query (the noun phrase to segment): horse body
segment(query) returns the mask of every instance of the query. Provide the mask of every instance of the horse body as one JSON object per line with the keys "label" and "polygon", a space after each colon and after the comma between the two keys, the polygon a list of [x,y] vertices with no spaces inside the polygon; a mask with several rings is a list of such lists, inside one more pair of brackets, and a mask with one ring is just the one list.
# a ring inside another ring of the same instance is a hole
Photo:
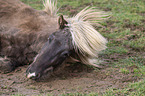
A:
{"label": "horse body", "polygon": [[[24,4],[18,0],[0,0],[0,57],[0,66],[4,66],[8,63],[8,66],[11,65],[11,68],[8,70],[6,71],[10,71],[13,69],[18,66],[27,64],[32,62],[34,60],[33,59],[40,50],[43,45],[47,40],[48,36],[54,32],[58,29],[57,20],[57,16],[53,16],[49,14],[45,11],[39,11],[34,9],[29,6]],[[7,62],[5,65],[2,63],[1,62]],[[0,67],[1,71],[3,68],[4,67]]]}

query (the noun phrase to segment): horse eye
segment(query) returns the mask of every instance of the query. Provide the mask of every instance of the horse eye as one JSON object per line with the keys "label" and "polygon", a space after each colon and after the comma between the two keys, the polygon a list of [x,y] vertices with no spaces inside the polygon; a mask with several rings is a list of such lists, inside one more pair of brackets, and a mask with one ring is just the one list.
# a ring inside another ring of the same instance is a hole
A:
{"label": "horse eye", "polygon": [[65,57],[69,56],[69,52],[64,52],[61,54]]}

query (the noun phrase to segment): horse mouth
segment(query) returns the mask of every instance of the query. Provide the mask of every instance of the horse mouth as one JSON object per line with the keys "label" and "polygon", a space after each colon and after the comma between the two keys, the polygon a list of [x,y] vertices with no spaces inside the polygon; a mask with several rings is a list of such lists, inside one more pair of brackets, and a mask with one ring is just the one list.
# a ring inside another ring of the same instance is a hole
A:
{"label": "horse mouth", "polygon": [[39,79],[44,76],[53,72],[53,67],[52,66],[48,68],[43,71],[44,72],[38,73],[34,72],[32,73],[28,72],[30,73],[26,73],[26,77],[29,79],[35,80]]}

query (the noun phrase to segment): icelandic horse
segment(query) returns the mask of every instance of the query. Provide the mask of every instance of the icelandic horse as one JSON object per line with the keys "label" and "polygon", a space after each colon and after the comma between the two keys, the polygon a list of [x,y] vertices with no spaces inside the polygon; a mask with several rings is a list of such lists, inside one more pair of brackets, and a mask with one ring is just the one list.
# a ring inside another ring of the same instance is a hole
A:
{"label": "icelandic horse", "polygon": [[93,7],[87,7],[74,16],[72,17],[63,17],[63,15],[58,16],[57,2],[50,0],[46,0],[44,3],[45,9],[40,11],[34,9],[28,6],[17,0],[0,0],[0,57],[0,70],[4,71],[9,72],[15,69],[16,67],[28,64],[30,64],[26,70],[26,74],[27,78],[30,78],[35,80],[39,78],[48,71],[52,71],[60,65],[67,61],[78,61],[82,63],[87,65],[91,65],[97,67],[101,67],[95,63],[98,61],[97,56],[99,52],[106,49],[106,45],[107,41],[97,30],[95,30],[94,26],[99,26],[99,23],[104,20],[107,16],[104,11],[99,11]]}

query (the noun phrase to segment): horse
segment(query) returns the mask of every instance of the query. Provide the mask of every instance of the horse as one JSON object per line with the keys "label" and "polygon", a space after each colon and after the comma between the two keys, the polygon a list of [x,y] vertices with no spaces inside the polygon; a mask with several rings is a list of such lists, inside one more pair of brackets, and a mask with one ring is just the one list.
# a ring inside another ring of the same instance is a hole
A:
{"label": "horse", "polygon": [[[0,46],[0,54],[1,58],[0,60],[2,68],[0,69],[14,70],[16,67],[21,66],[26,64],[30,64],[26,71],[26,77],[31,79],[36,80],[42,77],[46,73],[54,71],[58,67],[66,62],[80,62],[80,63],[97,67],[101,67],[95,63],[98,61],[97,56],[101,51],[106,49],[107,40],[96,30],[95,31],[95,26],[100,26],[99,23],[103,21],[107,16],[104,11],[100,11],[93,7],[87,7],[74,16],[72,17],[62,16],[64,15],[57,16],[58,9],[56,7],[56,2],[49,0],[44,1],[45,10],[41,11],[36,10],[28,6],[17,0],[12,0],[10,1],[6,0],[4,1],[0,0],[0,4],[2,4],[0,10],[1,15],[0,16],[0,22],[2,22],[0,25],[0,41],[1,39]],[[7,66],[4,69],[3,66]]]}

